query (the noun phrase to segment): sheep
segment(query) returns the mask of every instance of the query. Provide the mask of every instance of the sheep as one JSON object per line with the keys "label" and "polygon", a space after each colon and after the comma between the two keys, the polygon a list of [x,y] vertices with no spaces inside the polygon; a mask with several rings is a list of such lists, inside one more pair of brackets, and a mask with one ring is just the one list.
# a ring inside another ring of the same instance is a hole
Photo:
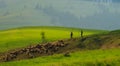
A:
{"label": "sheep", "polygon": [[64,55],[66,57],[70,57],[70,52],[67,51]]}

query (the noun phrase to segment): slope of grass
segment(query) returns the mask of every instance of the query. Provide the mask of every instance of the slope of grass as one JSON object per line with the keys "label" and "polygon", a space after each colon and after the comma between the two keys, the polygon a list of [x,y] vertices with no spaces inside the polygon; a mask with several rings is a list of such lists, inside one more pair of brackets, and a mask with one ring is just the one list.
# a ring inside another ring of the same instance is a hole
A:
{"label": "slope of grass", "polygon": [[120,66],[120,51],[119,51],[120,49],[110,49],[106,50],[90,50],[77,52],[71,53],[71,56],[69,57],[64,57],[63,54],[59,54],[51,56],[41,57],[29,60],[14,61],[14,62],[1,63],[0,66]]}
{"label": "slope of grass", "polygon": [[[61,39],[68,39],[70,36],[70,32],[73,31],[74,33],[74,37],[80,37],[80,29],[76,28],[72,28],[56,27],[23,27],[25,28],[20,28],[5,30],[0,31],[0,39],[1,37],[0,42],[0,52],[6,51],[10,49],[21,47],[27,46],[28,45],[41,43],[41,32],[45,32],[46,41],[53,41]],[[84,30],[84,34],[85,36],[88,35],[100,33],[105,31],[93,30],[82,29]]]}

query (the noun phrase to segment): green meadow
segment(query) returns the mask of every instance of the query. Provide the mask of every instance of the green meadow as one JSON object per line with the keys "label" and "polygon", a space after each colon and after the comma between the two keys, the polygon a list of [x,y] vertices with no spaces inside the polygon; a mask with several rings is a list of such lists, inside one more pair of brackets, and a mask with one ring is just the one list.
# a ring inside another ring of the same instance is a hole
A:
{"label": "green meadow", "polygon": [[[70,32],[72,31],[74,34],[75,39],[76,37],[80,37],[80,33],[81,29],[77,28],[72,28],[56,27],[48,27],[42,26],[44,27],[28,27],[18,28],[6,30],[1,30],[0,33],[0,52],[2,52],[12,49],[18,48],[20,47],[24,47],[30,45],[37,44],[42,42],[41,39],[41,32],[45,32],[45,34],[46,42],[47,42],[63,39],[69,39],[70,37]],[[84,32],[84,36],[95,34],[102,33],[102,32],[106,32],[107,31],[100,30],[96,30],[82,29]]]}
{"label": "green meadow", "polygon": [[[64,54],[56,54],[49,56],[44,56],[31,59],[22,60],[16,61],[6,62],[2,62],[1,61],[0,66],[120,66],[120,48],[116,48],[114,49],[110,49],[102,50],[104,49],[90,50],[86,50],[76,51],[72,53],[70,53],[70,57],[65,57]],[[42,43],[41,34],[41,32],[45,32],[46,43],[47,42],[49,42],[59,40],[69,39],[70,37],[70,32],[73,32],[74,34],[74,38],[76,38],[80,37],[80,31],[83,30],[84,32],[84,36],[87,36],[97,34],[101,34],[109,32],[110,31],[98,30],[85,29],[73,28],[55,27],[48,27],[42,26],[44,27],[27,27],[17,28],[6,30],[1,30],[0,33],[0,38],[1,36],[0,43],[0,52],[4,52],[8,50],[17,48],[24,47],[30,45],[39,44],[37,43]]]}
{"label": "green meadow", "polygon": [[70,57],[66,57],[62,55],[64,54],[58,54],[51,56],[46,56],[32,59],[26,60],[17,61],[9,62],[5,62],[0,64],[0,66],[120,66],[120,51],[119,51],[120,49],[108,49],[106,50],[91,50],[81,51],[75,52],[70,54]]}

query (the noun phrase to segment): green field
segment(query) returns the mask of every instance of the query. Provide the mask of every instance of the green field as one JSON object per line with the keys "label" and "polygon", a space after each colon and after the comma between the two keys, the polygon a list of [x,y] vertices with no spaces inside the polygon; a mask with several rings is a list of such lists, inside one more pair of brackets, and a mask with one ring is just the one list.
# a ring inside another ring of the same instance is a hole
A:
{"label": "green field", "polygon": [[[74,32],[74,37],[80,37],[80,30],[82,29],[76,28],[72,28],[56,27],[24,27],[22,28],[18,28],[6,30],[1,30],[0,33],[0,52],[2,52],[6,51],[10,49],[14,49],[20,47],[22,47],[35,44],[41,43],[41,32],[45,32],[46,41],[53,41],[61,39],[66,39],[70,38],[70,33],[71,31]],[[106,32],[107,31],[97,30],[93,30],[83,29],[85,37],[86,35],[97,34],[102,32]]]}
{"label": "green field", "polygon": [[[71,53],[70,52],[70,57],[66,57],[62,54],[55,54],[51,56],[46,56],[38,57],[33,59],[21,60],[20,61],[4,62],[0,63],[0,66],[120,66],[120,48],[115,48],[117,49],[108,49],[104,50],[100,49],[94,50],[84,50],[78,51]],[[54,41],[62,39],[69,39],[70,37],[70,33],[71,31],[74,32],[74,36],[75,38],[80,37],[80,33],[81,29],[77,28],[73,28],[55,27],[25,27],[21,28],[18,28],[6,30],[1,30],[0,33],[1,40],[0,41],[0,52],[4,52],[8,50],[26,46],[40,43],[42,42],[41,39],[41,32],[45,32],[46,41],[48,42],[50,41]],[[82,29],[84,32],[84,36],[86,36],[96,34],[102,34],[107,32],[109,31],[99,30],[94,30],[86,29]]]}
{"label": "green field", "polygon": [[120,49],[110,49],[106,50],[94,50],[80,51],[73,53],[72,52],[70,57],[64,57],[63,54],[59,54],[51,56],[41,57],[28,60],[24,60],[18,61],[8,62],[0,64],[0,66],[120,66],[120,51],[119,51]]}

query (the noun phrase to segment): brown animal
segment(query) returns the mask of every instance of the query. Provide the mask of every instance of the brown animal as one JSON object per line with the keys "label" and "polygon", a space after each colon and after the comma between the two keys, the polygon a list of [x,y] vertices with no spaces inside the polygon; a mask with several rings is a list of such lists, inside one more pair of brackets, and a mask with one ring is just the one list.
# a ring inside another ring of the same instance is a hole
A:
{"label": "brown animal", "polygon": [[64,44],[64,41],[62,40],[58,40],[59,43]]}
{"label": "brown animal", "polygon": [[47,49],[48,49],[52,47],[52,44],[50,43],[48,43],[43,46]]}
{"label": "brown animal", "polygon": [[6,55],[2,56],[0,58],[1,61],[5,62],[9,61],[8,60]]}
{"label": "brown animal", "polygon": [[34,58],[35,56],[31,53],[28,54],[29,58]]}
{"label": "brown animal", "polygon": [[40,49],[39,48],[35,48],[31,50],[35,53],[39,53],[40,51]]}
{"label": "brown animal", "polygon": [[34,47],[37,48],[43,48],[40,46],[43,46],[38,44]]}
{"label": "brown animal", "polygon": [[67,52],[63,55],[66,57],[70,57],[70,52]]}
{"label": "brown animal", "polygon": [[59,50],[59,47],[56,47],[52,50],[55,52]]}
{"label": "brown animal", "polygon": [[23,53],[27,52],[27,49],[25,48],[20,50],[19,49],[19,54],[23,54]]}
{"label": "brown animal", "polygon": [[17,55],[15,54],[10,54],[11,59],[13,59],[17,57]]}
{"label": "brown animal", "polygon": [[3,58],[5,62],[9,61],[10,59],[8,55],[5,55]]}
{"label": "brown animal", "polygon": [[9,53],[12,55],[16,55],[16,57],[19,53],[19,51],[13,51]]}

